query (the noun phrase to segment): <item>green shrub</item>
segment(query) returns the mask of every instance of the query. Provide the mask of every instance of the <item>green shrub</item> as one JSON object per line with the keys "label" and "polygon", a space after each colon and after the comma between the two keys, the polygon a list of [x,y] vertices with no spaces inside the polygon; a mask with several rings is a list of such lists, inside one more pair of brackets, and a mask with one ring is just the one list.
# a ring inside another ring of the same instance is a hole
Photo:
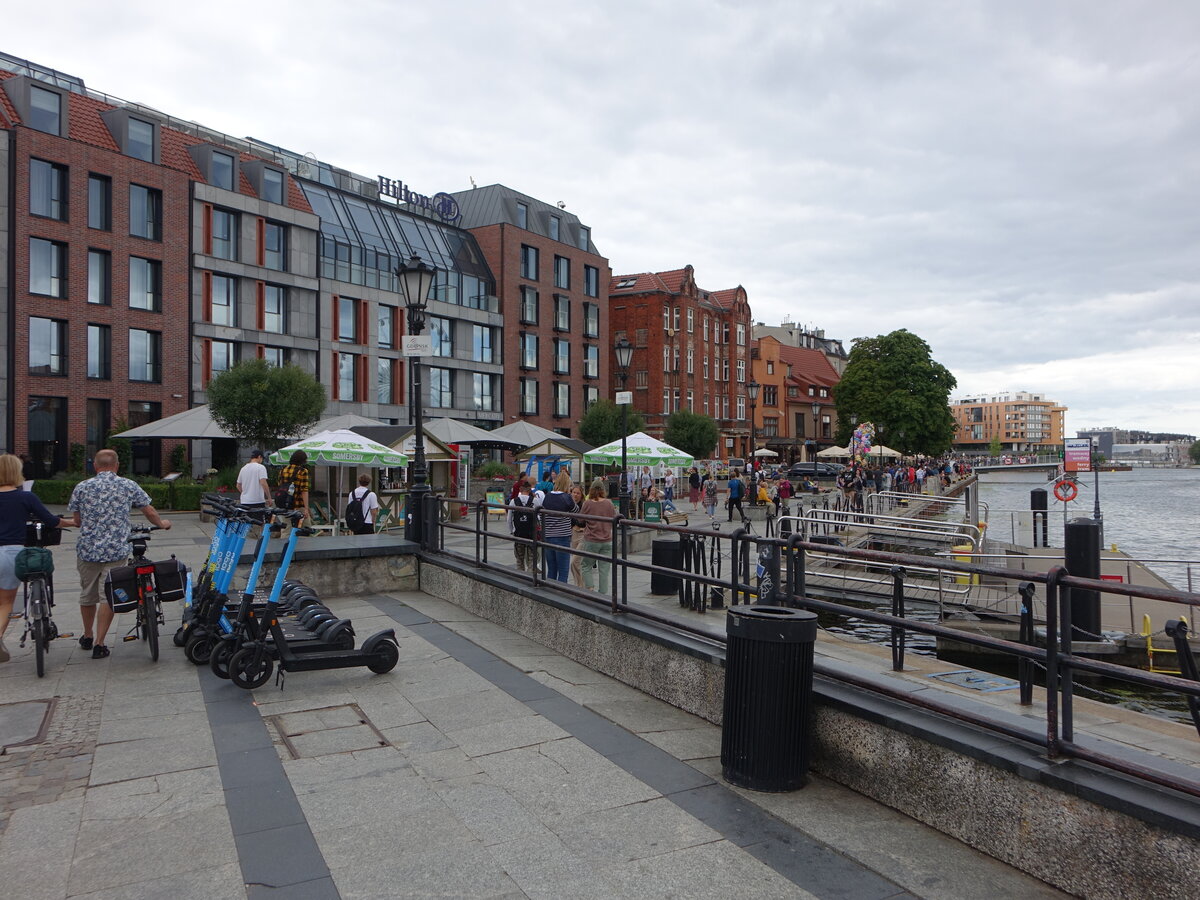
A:
{"label": "green shrub", "polygon": [[187,465],[188,459],[188,449],[186,444],[176,444],[171,450],[169,454],[169,460],[170,472],[175,473],[181,473],[185,475],[190,475]]}
{"label": "green shrub", "polygon": [[513,466],[509,464],[497,461],[489,461],[482,464],[475,469],[473,476],[477,478],[512,478],[515,474],[515,470]]}
{"label": "green shrub", "polygon": [[83,473],[85,469],[85,462],[86,448],[84,444],[80,443],[70,443],[69,456],[68,471],[72,473]]}

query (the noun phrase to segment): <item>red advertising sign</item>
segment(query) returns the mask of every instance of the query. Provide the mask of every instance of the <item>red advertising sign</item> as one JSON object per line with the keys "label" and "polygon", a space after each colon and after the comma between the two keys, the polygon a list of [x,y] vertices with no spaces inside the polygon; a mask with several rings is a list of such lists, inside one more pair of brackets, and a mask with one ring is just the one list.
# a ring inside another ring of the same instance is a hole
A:
{"label": "red advertising sign", "polygon": [[1091,472],[1091,441],[1087,438],[1064,439],[1064,467],[1066,472]]}

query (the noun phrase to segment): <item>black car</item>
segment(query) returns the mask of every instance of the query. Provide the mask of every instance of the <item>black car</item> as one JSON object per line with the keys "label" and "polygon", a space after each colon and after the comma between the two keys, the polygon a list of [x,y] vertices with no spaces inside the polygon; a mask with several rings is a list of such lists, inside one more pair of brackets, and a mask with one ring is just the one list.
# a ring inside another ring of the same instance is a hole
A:
{"label": "black car", "polygon": [[811,478],[814,472],[814,465],[818,478],[834,478],[844,470],[845,466],[841,464],[821,462],[809,462],[794,463],[788,471],[789,478]]}

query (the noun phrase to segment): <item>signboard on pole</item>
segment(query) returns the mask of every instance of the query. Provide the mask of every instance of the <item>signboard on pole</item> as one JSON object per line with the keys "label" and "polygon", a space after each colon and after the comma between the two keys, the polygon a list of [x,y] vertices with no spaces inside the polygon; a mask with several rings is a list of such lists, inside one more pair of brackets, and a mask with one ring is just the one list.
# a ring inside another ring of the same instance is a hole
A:
{"label": "signboard on pole", "polygon": [[432,340],[430,335],[423,334],[421,335],[405,335],[402,339],[402,355],[409,357],[419,357],[432,355]]}
{"label": "signboard on pole", "polygon": [[1065,472],[1091,472],[1091,440],[1087,438],[1069,438],[1064,440],[1064,466]]}
{"label": "signboard on pole", "polygon": [[633,392],[629,391],[618,391],[616,394],[616,405],[632,405],[633,401]]}

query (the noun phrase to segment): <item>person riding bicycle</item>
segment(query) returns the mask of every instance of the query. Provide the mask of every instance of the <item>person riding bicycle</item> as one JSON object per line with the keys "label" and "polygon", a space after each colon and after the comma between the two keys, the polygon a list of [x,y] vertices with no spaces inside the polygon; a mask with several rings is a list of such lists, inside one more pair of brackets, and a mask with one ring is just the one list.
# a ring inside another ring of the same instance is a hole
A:
{"label": "person riding bicycle", "polygon": [[9,661],[10,655],[3,641],[20,583],[14,568],[17,556],[25,545],[27,520],[36,519],[51,527],[62,527],[68,523],[65,519],[50,512],[34,494],[21,488],[25,480],[22,469],[22,460],[15,455],[5,454],[0,457],[0,663]]}
{"label": "person riding bicycle", "polygon": [[92,659],[102,659],[111,654],[104,641],[114,615],[110,606],[100,603],[100,588],[108,571],[125,563],[129,555],[130,508],[137,507],[150,523],[164,529],[171,529],[170,521],[161,517],[151,504],[149,496],[137,483],[117,475],[119,460],[115,450],[103,449],[95,454],[94,463],[97,475],[76,485],[68,504],[68,510],[74,512],[74,525],[80,528],[76,549],[81,588],[79,600],[84,633],[78,640],[83,650],[92,649]]}

